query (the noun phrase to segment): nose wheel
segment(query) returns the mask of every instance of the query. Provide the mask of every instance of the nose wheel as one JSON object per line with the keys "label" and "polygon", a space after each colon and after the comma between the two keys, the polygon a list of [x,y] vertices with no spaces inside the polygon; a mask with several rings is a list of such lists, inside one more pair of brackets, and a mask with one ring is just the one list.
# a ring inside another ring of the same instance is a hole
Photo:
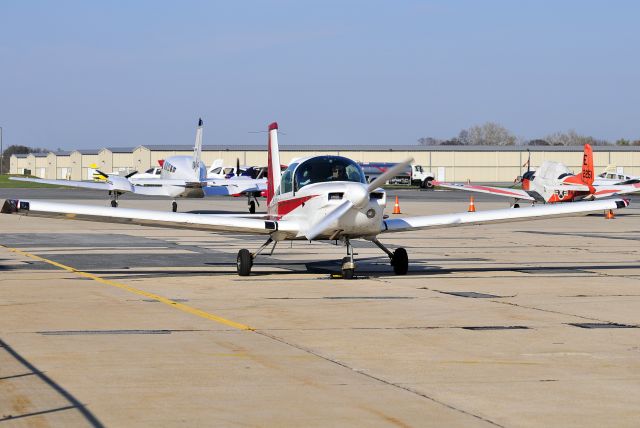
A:
{"label": "nose wheel", "polygon": [[118,192],[114,191],[110,191],[109,194],[111,196],[111,200],[110,203],[111,207],[116,208],[118,207],[118,196],[119,196]]}
{"label": "nose wheel", "polygon": [[248,195],[247,193],[248,201],[248,205],[249,213],[254,214],[255,214],[256,210],[256,206],[259,206],[259,202],[258,202],[255,194],[253,194],[249,193]]}
{"label": "nose wheel", "polygon": [[345,236],[344,240],[347,250],[347,256],[342,259],[342,264],[341,268],[342,278],[345,279],[353,279],[355,276],[355,271],[356,265],[354,261],[354,254],[352,245],[350,244],[350,240]]}

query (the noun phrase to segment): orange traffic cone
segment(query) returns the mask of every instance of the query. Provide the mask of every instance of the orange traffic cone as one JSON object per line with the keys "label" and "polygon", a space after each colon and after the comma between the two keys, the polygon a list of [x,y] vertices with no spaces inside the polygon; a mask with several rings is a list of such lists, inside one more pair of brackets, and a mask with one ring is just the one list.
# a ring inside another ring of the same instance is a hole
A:
{"label": "orange traffic cone", "polygon": [[474,197],[472,196],[471,195],[469,205],[468,212],[476,212],[476,210],[474,202]]}
{"label": "orange traffic cone", "polygon": [[605,211],[605,219],[614,219],[615,217],[613,210],[609,209],[611,210]]}
{"label": "orange traffic cone", "polygon": [[396,196],[395,203],[394,207],[393,214],[401,214],[401,212],[399,204],[399,200],[398,196]]}

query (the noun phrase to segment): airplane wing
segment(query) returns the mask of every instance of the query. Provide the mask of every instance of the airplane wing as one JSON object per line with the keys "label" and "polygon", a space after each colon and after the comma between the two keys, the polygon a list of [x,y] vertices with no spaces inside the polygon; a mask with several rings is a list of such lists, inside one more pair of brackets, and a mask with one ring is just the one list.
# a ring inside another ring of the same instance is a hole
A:
{"label": "airplane wing", "polygon": [[24,177],[9,177],[10,180],[16,181],[31,182],[54,185],[78,188],[83,188],[99,190],[112,190],[113,188],[110,183],[104,182],[78,181],[68,180],[45,179]]}
{"label": "airplane wing", "polygon": [[206,196],[223,195],[235,195],[243,193],[258,192],[266,190],[267,186],[265,179],[256,179],[237,177],[239,178],[212,180],[207,180],[206,184],[208,184],[202,188]]}
{"label": "airplane wing", "polygon": [[253,234],[270,234],[276,232],[281,232],[285,234],[295,236],[299,228],[297,222],[288,220],[278,221],[267,220],[248,215],[244,217],[237,215],[181,213],[146,210],[57,203],[32,200],[24,200],[6,199],[0,211],[3,214],[20,214],[30,216],[93,221],[97,222],[135,224],[145,226],[178,228],[195,230],[216,231],[222,231]]}
{"label": "airplane wing", "polygon": [[514,208],[450,214],[398,218],[384,220],[382,233],[397,232],[421,229],[448,227],[478,224],[504,222],[511,222],[527,220],[533,220],[541,218],[569,216],[594,212],[601,212],[606,210],[623,208],[629,205],[629,201],[624,199],[609,199],[605,200],[577,202],[528,207],[524,208]]}
{"label": "airplane wing", "polygon": [[636,184],[622,185],[596,186],[596,191],[594,195],[596,199],[601,198],[640,192],[640,183],[634,183]]}
{"label": "airplane wing", "polygon": [[535,199],[524,190],[520,189],[515,189],[487,186],[466,184],[450,183],[433,181],[433,185],[454,190],[461,190],[489,194],[517,199],[534,201]]}

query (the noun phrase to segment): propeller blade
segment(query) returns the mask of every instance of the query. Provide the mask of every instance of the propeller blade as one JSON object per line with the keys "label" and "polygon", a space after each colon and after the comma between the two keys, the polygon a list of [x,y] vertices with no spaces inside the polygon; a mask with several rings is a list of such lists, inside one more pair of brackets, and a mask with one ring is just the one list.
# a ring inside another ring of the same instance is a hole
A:
{"label": "propeller blade", "polygon": [[240,174],[240,162],[239,158],[236,158],[236,176],[239,176]]}
{"label": "propeller blade", "polygon": [[127,179],[138,173],[138,171],[134,171],[130,173],[126,175],[125,174],[125,178],[127,178]]}
{"label": "propeller blade", "polygon": [[307,240],[311,241],[319,235],[324,231],[334,222],[344,215],[347,211],[353,207],[353,203],[349,200],[344,200],[344,201],[325,216],[325,217],[315,224],[310,227],[303,233]]}
{"label": "propeller blade", "polygon": [[369,184],[367,191],[370,192],[381,186],[387,182],[391,178],[398,175],[398,173],[402,172],[407,166],[413,162],[413,158],[410,158],[394,166],[386,171]]}
{"label": "propeller blade", "polygon": [[96,172],[103,176],[107,178],[109,178],[109,175],[97,169],[95,169]]}

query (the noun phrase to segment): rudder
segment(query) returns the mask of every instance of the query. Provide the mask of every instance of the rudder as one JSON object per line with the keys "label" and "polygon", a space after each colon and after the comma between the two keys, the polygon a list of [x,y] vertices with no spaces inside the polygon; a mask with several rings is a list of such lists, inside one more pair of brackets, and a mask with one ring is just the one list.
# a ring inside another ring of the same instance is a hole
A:
{"label": "rudder", "polygon": [[278,140],[278,126],[277,122],[274,122],[269,125],[268,130],[268,167],[267,190],[267,206],[269,206],[275,194],[275,190],[281,182],[281,175]]}
{"label": "rudder", "polygon": [[589,144],[585,144],[584,149],[582,168],[582,180],[586,185],[592,186],[595,178],[593,160],[593,152],[592,148]]}

